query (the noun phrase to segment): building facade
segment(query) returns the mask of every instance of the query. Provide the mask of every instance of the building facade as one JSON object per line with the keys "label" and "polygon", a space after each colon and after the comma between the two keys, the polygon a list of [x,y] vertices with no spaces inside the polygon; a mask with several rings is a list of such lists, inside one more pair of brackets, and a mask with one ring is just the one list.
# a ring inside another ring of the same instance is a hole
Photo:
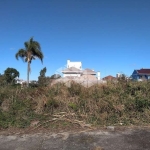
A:
{"label": "building facade", "polygon": [[67,65],[65,66],[67,66],[63,71],[62,69],[63,77],[74,77],[74,78],[78,77],[82,79],[89,79],[96,80],[100,80],[100,72],[96,72],[93,70],[88,68],[86,69],[82,69],[82,63],[80,62],[72,62],[69,60],[67,60]]}
{"label": "building facade", "polygon": [[141,81],[148,80],[150,79],[150,69],[143,69],[143,68],[139,70],[134,70],[131,76],[133,80]]}

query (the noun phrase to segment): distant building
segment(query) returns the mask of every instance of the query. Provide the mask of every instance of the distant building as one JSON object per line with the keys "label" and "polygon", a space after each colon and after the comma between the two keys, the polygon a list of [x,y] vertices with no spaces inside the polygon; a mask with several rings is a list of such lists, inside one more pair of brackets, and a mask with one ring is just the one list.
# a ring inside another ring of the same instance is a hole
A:
{"label": "distant building", "polygon": [[148,80],[150,79],[150,69],[143,69],[143,68],[139,70],[134,70],[131,76],[133,80],[141,81]]}
{"label": "distant building", "polygon": [[116,80],[116,77],[114,77],[110,75],[105,77],[104,76],[103,80],[108,81],[112,81]]}
{"label": "distant building", "polygon": [[66,76],[72,77],[70,76],[76,77],[80,77],[82,72],[83,71],[75,67],[69,67],[71,68],[67,68],[63,70],[62,69],[63,77],[68,77]]}
{"label": "distant building", "polygon": [[55,83],[61,82],[65,84],[66,86],[70,87],[72,82],[78,83],[79,84],[85,87],[89,87],[93,85],[98,84],[106,83],[105,81],[101,80],[100,76],[100,72],[99,71],[97,72],[92,69],[86,68],[88,69],[83,69],[82,67],[82,63],[80,62],[72,62],[69,60],[67,60],[67,64],[65,69],[62,70],[63,76],[63,77],[56,80],[52,80],[54,81],[50,84],[52,85],[57,84]]}
{"label": "distant building", "polygon": [[72,67],[77,69],[82,70],[82,63],[80,62],[72,62],[69,60],[67,60],[67,68],[72,68]]}
{"label": "distant building", "polygon": [[69,60],[67,60],[67,69],[66,67],[63,71],[62,69],[63,77],[73,77],[71,78],[75,77],[73,78],[80,77],[82,79],[87,79],[91,80],[89,79],[96,80],[100,80],[100,72],[97,72],[97,73],[93,70],[88,68],[83,70],[82,67],[82,63],[80,62],[72,62]]}
{"label": "distant building", "polygon": [[16,80],[16,84],[22,84],[26,82],[27,81],[17,78]]}
{"label": "distant building", "polygon": [[121,73],[117,73],[116,76],[116,78],[119,78],[123,75]]}
{"label": "distant building", "polygon": [[[28,82],[22,79],[17,78],[15,83],[18,84],[23,84]],[[37,83],[37,81],[35,80],[30,80],[29,83]]]}

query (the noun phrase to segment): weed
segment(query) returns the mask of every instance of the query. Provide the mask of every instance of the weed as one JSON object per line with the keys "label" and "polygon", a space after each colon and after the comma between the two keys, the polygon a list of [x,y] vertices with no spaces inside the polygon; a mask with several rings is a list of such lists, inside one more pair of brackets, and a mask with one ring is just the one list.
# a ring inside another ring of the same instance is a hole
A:
{"label": "weed", "polygon": [[[149,117],[150,113],[149,109],[150,107],[150,82],[122,82],[110,82],[104,85],[95,85],[88,88],[83,87],[79,84],[72,82],[69,88],[63,84],[57,84],[50,87],[40,86],[38,87],[21,89],[18,85],[14,86],[6,86],[0,87],[0,128],[7,128],[13,126],[23,128],[29,126],[32,120],[37,120],[41,122],[48,120],[50,118],[47,116],[53,116],[54,113],[64,112],[67,113],[73,112],[75,119],[83,120],[90,123],[94,125],[117,125],[120,123],[124,125],[128,125],[132,124],[139,125],[148,124],[150,121]],[[48,113],[50,115],[44,115]],[[37,111],[39,108],[39,112]]]}
{"label": "weed", "polygon": [[71,102],[71,103],[68,104],[69,107],[75,111],[79,110],[78,109],[78,108],[77,104]]}

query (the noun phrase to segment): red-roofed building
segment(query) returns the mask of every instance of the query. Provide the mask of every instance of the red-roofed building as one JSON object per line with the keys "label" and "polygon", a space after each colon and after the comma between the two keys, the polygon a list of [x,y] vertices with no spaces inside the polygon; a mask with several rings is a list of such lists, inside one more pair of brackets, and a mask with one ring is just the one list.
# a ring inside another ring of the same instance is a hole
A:
{"label": "red-roofed building", "polygon": [[105,77],[104,76],[103,80],[110,81],[116,80],[116,78],[110,75]]}
{"label": "red-roofed building", "polygon": [[143,69],[143,68],[139,70],[134,70],[131,76],[133,77],[131,78],[138,81],[149,80],[150,78],[150,69]]}

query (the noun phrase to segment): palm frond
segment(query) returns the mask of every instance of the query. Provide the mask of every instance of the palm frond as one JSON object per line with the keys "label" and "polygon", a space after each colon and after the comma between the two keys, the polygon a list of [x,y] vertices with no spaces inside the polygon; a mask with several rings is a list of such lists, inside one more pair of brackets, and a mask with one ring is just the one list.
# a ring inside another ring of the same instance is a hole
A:
{"label": "palm frond", "polygon": [[29,43],[33,43],[34,41],[32,36],[29,41]]}
{"label": "palm frond", "polygon": [[42,63],[43,61],[43,57],[44,59],[43,53],[37,49],[35,49],[32,51],[32,55],[35,57],[39,58],[41,61]]}
{"label": "palm frond", "polygon": [[39,50],[40,51],[41,51],[41,47],[39,43],[40,42],[34,41],[33,44],[33,48],[35,48]]}
{"label": "palm frond", "polygon": [[27,56],[24,60],[26,63],[28,60]]}
{"label": "palm frond", "polygon": [[29,46],[29,42],[25,42],[24,45],[25,45],[25,49],[28,50]]}
{"label": "palm frond", "polygon": [[16,56],[15,54],[17,61],[19,57],[23,59],[23,58],[27,57],[27,53],[26,50],[22,49],[20,49],[16,54]]}

